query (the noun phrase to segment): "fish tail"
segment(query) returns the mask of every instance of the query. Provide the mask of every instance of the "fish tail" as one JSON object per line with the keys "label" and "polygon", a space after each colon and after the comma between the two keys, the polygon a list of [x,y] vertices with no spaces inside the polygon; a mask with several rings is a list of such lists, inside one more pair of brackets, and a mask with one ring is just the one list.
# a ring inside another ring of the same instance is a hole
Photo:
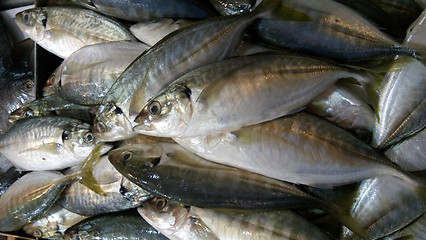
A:
{"label": "fish tail", "polygon": [[357,221],[357,220],[352,217],[349,210],[344,209],[338,205],[331,202],[332,203],[325,203],[325,210],[332,215],[340,222],[349,229],[364,239],[367,240],[371,239],[371,238],[367,232],[367,230],[360,225]]}
{"label": "fish tail", "polygon": [[75,174],[80,183],[87,187],[98,194],[104,196],[106,195],[100,186],[93,174],[93,171],[97,163],[99,162],[101,153],[102,146],[103,145],[99,144],[95,146],[95,147],[87,157],[80,167],[79,171]]}

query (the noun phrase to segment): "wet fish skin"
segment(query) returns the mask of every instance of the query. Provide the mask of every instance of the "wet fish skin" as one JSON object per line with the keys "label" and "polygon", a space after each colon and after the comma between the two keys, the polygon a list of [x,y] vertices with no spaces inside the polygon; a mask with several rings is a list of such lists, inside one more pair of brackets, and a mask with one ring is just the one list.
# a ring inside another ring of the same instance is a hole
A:
{"label": "wet fish skin", "polygon": [[4,156],[0,154],[0,197],[7,189],[10,185],[11,185],[22,176],[25,174],[24,172],[16,169],[8,159]]}
{"label": "wet fish skin", "polygon": [[[414,221],[426,211],[426,206],[411,187],[399,179],[391,176],[383,176],[365,180],[360,185],[358,191],[358,196],[351,210],[351,215],[366,229],[371,239],[381,239],[386,236],[405,227]],[[346,229],[343,233],[342,239],[359,239]]]}
{"label": "wet fish skin", "polygon": [[213,17],[217,15],[209,5],[203,3],[203,1],[191,0],[123,0],[119,1],[107,0],[90,0],[92,1],[77,0],[76,2],[82,5],[103,13],[107,15],[134,22],[143,21],[161,18],[175,18],[198,19],[203,19]]}
{"label": "wet fish skin", "polygon": [[62,58],[65,58],[75,51],[84,46],[102,42],[117,41],[134,41],[136,40],[130,32],[117,22],[102,15],[97,14],[91,10],[71,7],[57,6],[41,7],[25,10],[16,14],[15,21],[22,31],[26,32],[35,42],[47,50]]}
{"label": "wet fish skin", "polygon": [[344,86],[334,85],[328,89],[317,97],[310,103],[307,106],[306,111],[321,117],[323,117],[341,127],[354,133],[362,139],[371,139],[371,135],[376,121],[376,117],[372,108],[363,100]]}
{"label": "wet fish skin", "polygon": [[87,217],[69,211],[61,207],[56,204],[54,204],[49,210],[40,217],[32,220],[31,222],[23,227],[23,230],[28,234],[38,238],[49,239],[64,239],[64,233],[66,229],[83,220],[87,218]]}
{"label": "wet fish skin", "polygon": [[66,117],[70,117],[81,120],[85,122],[92,122],[96,111],[98,106],[85,106],[72,103],[67,101],[60,97],[56,94],[53,94],[46,97],[40,98],[25,104],[10,114],[9,118],[9,122],[13,123],[19,120],[32,117],[49,116],[53,116],[57,115]]}
{"label": "wet fish skin", "polygon": [[90,216],[104,213],[121,211],[140,206],[142,202],[152,197],[151,194],[130,182],[115,169],[108,160],[108,156],[103,156],[94,169],[93,173],[95,178],[106,195],[104,196],[96,193],[85,186],[78,182],[74,182],[69,185],[61,195],[61,196],[56,203],[70,211],[81,215]]}
{"label": "wet fish skin", "polygon": [[402,179],[412,184],[413,178],[368,145],[347,132],[326,121],[305,112],[300,112],[292,115],[256,125],[246,127],[230,133],[184,138],[173,138],[176,142],[193,152],[211,161],[243,169],[252,172],[284,181],[322,188],[327,188],[357,182],[364,179],[382,175],[391,175]]}
{"label": "wet fish skin", "polygon": [[424,129],[411,136],[387,149],[384,154],[391,160],[397,164],[403,169],[407,171],[421,171],[426,170],[426,161],[424,161],[424,154],[426,151],[425,147],[426,145],[426,132],[425,127]]}
{"label": "wet fish skin", "polygon": [[301,110],[315,97],[341,78],[353,77],[364,81],[372,76],[363,72],[359,72],[326,62],[312,58],[294,55],[286,55],[265,53],[228,59],[198,68],[184,75],[170,84],[147,103],[135,120],[139,124],[134,127],[136,133],[165,137],[191,137],[233,131],[242,127],[274,119],[278,117],[288,115]]}
{"label": "wet fish skin", "polygon": [[160,196],[192,206],[222,208],[266,209],[277,208],[295,208],[313,206],[327,209],[326,203],[300,190],[293,185],[223,165],[212,163],[203,159],[175,144],[161,143],[163,144],[149,144],[128,146],[109,151],[109,160],[125,177],[148,191]]}
{"label": "wet fish skin", "polygon": [[43,90],[45,95],[52,92],[57,94],[66,100],[81,105],[99,105],[102,101],[109,89],[124,70],[141,54],[149,48],[146,44],[133,42],[107,42],[86,46],[79,49],[66,58],[51,76]]}
{"label": "wet fish skin", "polygon": [[232,0],[209,0],[209,1],[218,12],[222,15],[233,15],[240,14],[246,12],[248,12],[252,10],[256,4],[257,0],[236,0],[238,1]]}
{"label": "wet fish skin", "polygon": [[139,213],[148,223],[170,239],[179,240],[184,240],[188,239],[197,240],[220,240],[205,224],[202,220],[190,212],[189,207],[179,203],[161,198],[156,197],[144,203],[143,206],[137,209]]}
{"label": "wet fish skin", "polygon": [[382,149],[386,148],[409,136],[414,133],[419,131],[426,126],[426,100],[425,96],[426,90],[426,77],[426,66],[420,61],[409,58],[407,64],[400,69],[396,69],[388,72],[382,82],[379,96],[378,111],[378,117],[373,131],[372,146]]}
{"label": "wet fish skin", "polygon": [[16,110],[24,104],[29,102],[35,100],[36,96],[35,82],[33,76],[25,76],[18,79],[9,78],[9,79],[0,78],[0,95],[2,96],[3,102],[2,106],[0,109],[0,135],[3,135],[4,133],[11,124],[9,123],[8,119],[11,113]]}
{"label": "wet fish skin", "polygon": [[325,232],[309,221],[289,210],[271,211],[257,212],[259,211],[245,211],[238,213],[229,212],[225,211],[195,207],[191,207],[190,211],[199,218],[222,240],[242,239],[252,240],[257,239],[261,240],[264,239],[302,239],[307,240],[312,239],[332,239]]}
{"label": "wet fish skin", "polygon": [[[15,123],[0,139],[0,152],[6,156],[16,167],[25,170],[50,170],[63,169],[81,163],[94,148],[97,143],[91,132],[89,125],[78,120],[70,118],[58,116],[44,116],[42,117],[23,119]],[[102,144],[101,148],[102,153],[106,152],[112,147],[107,144]]]}
{"label": "wet fish skin", "polygon": [[167,238],[150,226],[143,218],[136,214],[126,213],[109,214],[91,217],[69,228],[65,232],[65,239],[69,240],[73,239],[77,240],[90,239],[101,239],[103,240],[116,239],[120,236],[124,239],[162,240]]}
{"label": "wet fish skin", "polygon": [[75,177],[63,176],[61,173],[42,171],[32,172],[25,175],[12,184],[4,194],[0,198],[0,217],[3,221],[0,221],[0,231],[14,231],[20,229],[32,219],[44,213],[56,200],[60,193],[70,181],[73,181]]}
{"label": "wet fish skin", "polygon": [[331,58],[342,61],[361,61],[369,58],[378,57],[389,55],[402,54],[411,56],[416,55],[416,51],[401,45],[381,32],[377,28],[354,11],[339,3],[328,0],[317,1],[313,3],[307,0],[285,0],[286,6],[300,11],[311,17],[312,21],[301,22],[293,21],[285,21],[277,19],[268,19],[264,18],[257,21],[250,27],[251,32],[258,38],[267,43],[277,47],[288,48],[293,50]]}
{"label": "wet fish skin", "polygon": [[142,42],[150,46],[154,45],[166,36],[172,32],[189,25],[195,22],[185,19],[181,19],[175,20],[168,18],[164,18],[162,19],[154,20],[147,22],[142,22],[135,24],[130,27],[130,30],[135,37]]}
{"label": "wet fish skin", "polygon": [[423,239],[426,234],[426,215],[424,214],[408,226],[401,230],[387,237],[383,238],[385,240],[395,240],[405,238],[410,239],[408,238],[417,239]]}
{"label": "wet fish skin", "polygon": [[236,16],[231,16],[208,20],[174,32],[155,45],[126,69],[109,90],[97,114],[94,125],[95,136],[100,140],[107,141],[122,140],[136,135],[132,128],[136,125],[133,121],[142,109],[148,100],[168,84],[179,76],[197,67],[222,59],[231,54],[238,45],[242,33],[248,24],[260,15],[269,13],[270,7],[275,6],[275,2],[266,1],[265,5],[261,5],[252,13]]}

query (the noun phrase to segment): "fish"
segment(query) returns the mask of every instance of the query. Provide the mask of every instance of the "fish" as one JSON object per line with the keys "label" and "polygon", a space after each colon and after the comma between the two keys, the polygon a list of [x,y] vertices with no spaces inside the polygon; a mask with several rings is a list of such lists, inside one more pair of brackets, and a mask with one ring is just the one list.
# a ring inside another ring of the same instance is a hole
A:
{"label": "fish", "polygon": [[145,44],[133,42],[110,42],[91,45],[86,46],[79,49],[66,58],[50,77],[43,89],[44,95],[52,94],[56,94],[68,101],[76,104],[85,105],[99,105],[102,101],[109,89],[125,69],[129,65],[141,54],[150,47]]}
{"label": "fish", "polygon": [[138,213],[152,226],[164,235],[170,239],[177,240],[184,240],[188,239],[199,240],[220,240],[203,221],[189,211],[189,207],[174,201],[171,201],[164,198],[156,197],[144,203],[142,207],[137,208]]}
{"label": "fish", "polygon": [[178,144],[200,156],[214,162],[235,167],[276,179],[289,182],[327,189],[336,186],[341,186],[377,176],[388,175],[397,177],[412,185],[420,184],[419,180],[402,170],[388,159],[365,143],[355,137],[346,131],[328,122],[313,115],[304,112],[300,112],[295,114],[259,124],[246,127],[233,132],[205,136],[182,138],[173,138]]}
{"label": "fish", "polygon": [[[77,165],[83,162],[88,154],[95,148],[97,142],[92,133],[89,124],[71,118],[58,116],[44,116],[40,117],[23,119],[16,122],[4,135],[0,137],[0,152],[10,160],[16,168],[27,171],[54,170],[58,170]],[[101,144],[101,152],[106,153],[112,146],[108,144]]]}
{"label": "fish", "polygon": [[216,16],[217,15],[210,6],[202,1],[192,0],[158,0],[154,1],[150,0],[133,0],[119,1],[119,2],[111,0],[77,0],[74,2],[86,7],[103,13],[110,16],[125,20],[137,22],[163,18],[176,18],[199,19],[204,19]]}
{"label": "fish", "polygon": [[140,41],[150,46],[154,45],[166,36],[172,32],[194,23],[195,22],[190,20],[184,19],[180,19],[176,20],[169,18],[164,18],[162,19],[153,20],[146,22],[142,22],[132,25],[129,29],[134,36]]}
{"label": "fish", "polygon": [[338,0],[336,1],[354,10],[359,13],[365,18],[369,20],[377,26],[377,28],[395,38],[400,39],[405,37],[405,31],[406,27],[402,27],[397,23],[392,20],[396,19],[388,15],[388,13],[379,6],[374,3],[373,1],[367,0],[350,1],[346,0]]}
{"label": "fish", "polygon": [[6,191],[8,187],[25,174],[26,173],[15,168],[11,162],[4,156],[0,154],[0,196]]}
{"label": "fish", "polygon": [[382,239],[386,240],[407,239],[424,239],[424,237],[426,233],[426,215],[424,214],[408,226],[403,229],[402,230],[392,234],[389,236]]}
{"label": "fish", "polygon": [[385,156],[395,163],[399,166],[406,171],[421,171],[426,170],[426,162],[424,157],[426,142],[426,131],[424,127],[423,129],[391,147],[384,152]]}
{"label": "fish", "polygon": [[340,127],[353,133],[361,139],[371,139],[371,135],[376,121],[376,116],[374,110],[360,97],[344,86],[340,86],[335,84],[322,93],[314,99],[307,105],[306,110],[308,112],[324,118]]}
{"label": "fish", "polygon": [[115,169],[108,160],[108,156],[104,155],[99,161],[93,170],[93,174],[100,187],[105,195],[101,195],[88,188],[79,182],[73,182],[63,191],[57,202],[57,204],[70,211],[85,216],[89,216],[111,212],[115,212],[137,207],[141,205],[142,202],[152,197],[150,193],[142,189],[128,180]]}
{"label": "fish", "polygon": [[65,176],[57,172],[37,171],[37,172],[29,172],[12,184],[0,198],[0,226],[0,231],[14,231],[20,229],[25,226],[28,222],[44,213],[46,211],[53,205],[60,193],[71,181],[75,181],[77,176],[73,175],[69,176]]}
{"label": "fish", "polygon": [[110,161],[118,171],[131,181],[155,195],[192,206],[207,208],[234,209],[256,209],[261,210],[307,208],[319,208],[331,214],[341,222],[361,235],[365,236],[362,229],[346,214],[342,207],[332,202],[325,201],[320,198],[310,195],[291,184],[238,169],[210,162],[186,150],[177,144],[162,143],[160,144],[139,144],[111,150],[108,155]]}
{"label": "fish", "polygon": [[34,77],[32,76],[25,76],[18,79],[8,79],[0,78],[0,95],[2,96],[3,102],[2,106],[0,108],[0,135],[3,135],[10,126],[9,118],[10,114],[26,103],[33,101],[36,97],[36,91]]}
{"label": "fish", "polygon": [[238,45],[241,36],[245,28],[259,15],[266,14],[276,5],[275,1],[265,1],[264,5],[259,5],[258,9],[250,13],[236,16],[231,16],[206,20],[174,32],[156,44],[148,51],[136,59],[121,75],[109,90],[96,115],[94,130],[96,138],[103,141],[113,141],[122,140],[137,135],[133,130],[135,124],[133,120],[140,112],[148,100],[164,87],[181,75],[197,67],[222,59],[231,54]]}
{"label": "fish", "polygon": [[422,40],[426,38],[426,26],[425,28],[426,22],[426,10],[423,10],[423,11],[420,15],[410,26],[407,31],[407,34],[404,40],[404,44],[412,48],[417,49],[422,55],[426,55],[426,43]]}
{"label": "fish", "polygon": [[271,54],[265,53],[227,59],[198,68],[184,75],[170,84],[147,103],[135,120],[137,124],[134,128],[134,132],[161,137],[191,137],[233,131],[243,127],[267,121],[300,111],[314,98],[327,89],[339,79],[351,77],[364,81],[372,77],[366,72],[357,71],[312,58],[293,55]]}
{"label": "fish", "polygon": [[100,239],[104,240],[121,238],[128,239],[155,240],[166,240],[167,238],[151,226],[141,217],[137,214],[129,213],[118,213],[95,216],[84,220],[69,228],[65,232],[65,239],[67,240]]}
{"label": "fish", "polygon": [[254,211],[233,212],[194,207],[190,207],[190,211],[204,222],[220,240],[244,239],[249,240],[260,239],[258,240],[267,239],[313,239],[332,239],[326,232],[309,221],[289,210],[263,211],[264,212]]}
{"label": "fish", "polygon": [[397,25],[403,29],[407,29],[412,22],[418,17],[423,9],[419,5],[416,1],[410,0],[370,0],[374,3],[383,9],[391,17],[392,21],[396,23]]}
{"label": "fish", "polygon": [[28,234],[37,238],[50,239],[64,239],[64,233],[66,229],[89,217],[83,216],[69,211],[61,207],[56,204],[54,204],[43,216],[32,220],[31,222],[23,227],[23,230]]}
{"label": "fish", "polygon": [[21,119],[44,116],[55,116],[57,115],[65,117],[69,117],[87,122],[92,122],[94,118],[95,113],[97,110],[98,106],[95,105],[91,106],[85,106],[69,102],[65,100],[57,94],[53,94],[45,97],[39,98],[23,105],[16,110],[11,113],[9,117],[9,122],[13,123]]}
{"label": "fish", "polygon": [[422,62],[412,58],[408,58],[405,65],[400,68],[394,66],[386,75],[382,82],[380,90],[377,114],[377,120],[374,127],[372,139],[372,146],[381,149],[386,148],[409,136],[414,133],[418,132],[426,126],[426,77],[426,67]]}
{"label": "fish", "polygon": [[39,7],[25,10],[16,14],[15,21],[19,28],[24,32],[39,45],[48,51],[62,58],[65,58],[77,50],[84,46],[98,43],[114,41],[136,41],[135,37],[123,26],[114,20],[88,9],[60,6],[51,6],[49,7]]}
{"label": "fish", "polygon": [[250,27],[249,32],[258,39],[268,44],[278,47],[290,49],[294,51],[312,54],[337,60],[344,62],[361,62],[367,59],[399,54],[411,56],[417,56],[418,54],[416,50],[400,44],[383,33],[367,20],[351,9],[339,3],[329,0],[322,0],[313,2],[308,0],[283,0],[284,8],[289,7],[307,15],[310,18],[306,21],[294,21],[284,20],[277,18],[263,18],[257,21]]}
{"label": "fish", "polygon": [[239,1],[231,0],[209,0],[209,1],[214,8],[222,15],[226,16],[227,15],[234,15],[252,11],[258,1],[254,0],[237,0]]}
{"label": "fish", "polygon": [[[366,229],[371,239],[380,239],[407,226],[412,222],[425,213],[426,207],[415,191],[408,185],[399,179],[391,176],[383,176],[365,180],[361,183],[358,189],[357,197],[351,210],[351,214],[364,229]],[[341,239],[360,239],[352,235],[352,232],[344,229]]]}

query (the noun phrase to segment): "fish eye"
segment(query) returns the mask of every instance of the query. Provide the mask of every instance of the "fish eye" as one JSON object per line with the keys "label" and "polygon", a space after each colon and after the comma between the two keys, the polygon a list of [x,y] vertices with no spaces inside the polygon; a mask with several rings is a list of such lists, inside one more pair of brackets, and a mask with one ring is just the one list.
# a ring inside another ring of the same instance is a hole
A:
{"label": "fish eye", "polygon": [[121,108],[119,107],[115,107],[114,112],[114,113],[118,115],[123,114],[123,112]]}
{"label": "fish eye", "polygon": [[162,210],[166,207],[167,203],[167,200],[163,198],[155,198],[154,200],[155,208],[157,211],[161,211]]}
{"label": "fish eye", "polygon": [[24,116],[25,114],[25,118],[29,118],[34,116],[34,114],[33,110],[29,109],[30,110],[25,111]]}
{"label": "fish eye", "polygon": [[25,21],[28,21],[29,20],[29,16],[26,12],[26,15],[25,13],[23,17]]}
{"label": "fish eye", "polygon": [[155,116],[159,116],[161,112],[161,105],[158,101],[154,101],[152,102],[151,102],[149,106],[149,110],[150,114],[154,115]]}
{"label": "fish eye", "polygon": [[85,134],[83,138],[84,142],[89,143],[91,143],[94,139],[94,137],[92,133],[89,132]]}
{"label": "fish eye", "polygon": [[133,153],[130,151],[126,151],[122,153],[122,160],[126,161],[130,160],[133,156]]}
{"label": "fish eye", "polygon": [[103,123],[99,122],[96,124],[98,130],[101,132],[106,132],[106,127]]}
{"label": "fish eye", "polygon": [[62,135],[62,140],[69,140],[69,134],[70,134],[68,130],[64,130],[63,134]]}
{"label": "fish eye", "polygon": [[30,80],[28,81],[23,85],[24,91],[29,91],[33,89],[34,85],[33,81]]}
{"label": "fish eye", "polygon": [[42,233],[41,229],[36,229],[33,234],[35,235],[33,236],[39,238],[43,237],[43,231]]}

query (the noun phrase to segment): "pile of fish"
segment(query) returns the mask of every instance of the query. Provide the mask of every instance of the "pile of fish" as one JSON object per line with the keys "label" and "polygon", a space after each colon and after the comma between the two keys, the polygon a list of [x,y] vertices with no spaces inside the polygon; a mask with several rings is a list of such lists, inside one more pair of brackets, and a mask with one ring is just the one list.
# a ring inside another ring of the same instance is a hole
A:
{"label": "pile of fish", "polygon": [[[12,43],[5,28],[0,36],[0,80],[3,102],[0,112],[0,232],[25,233],[37,238],[54,239],[350,239],[426,239],[426,134],[426,64],[426,18],[425,1],[395,0],[338,1],[326,0],[200,0],[122,1],[100,0],[74,0],[22,11],[16,15],[15,22],[35,43],[63,60],[46,80],[35,83],[30,53],[34,42]],[[9,49],[20,48],[19,56]]]}

